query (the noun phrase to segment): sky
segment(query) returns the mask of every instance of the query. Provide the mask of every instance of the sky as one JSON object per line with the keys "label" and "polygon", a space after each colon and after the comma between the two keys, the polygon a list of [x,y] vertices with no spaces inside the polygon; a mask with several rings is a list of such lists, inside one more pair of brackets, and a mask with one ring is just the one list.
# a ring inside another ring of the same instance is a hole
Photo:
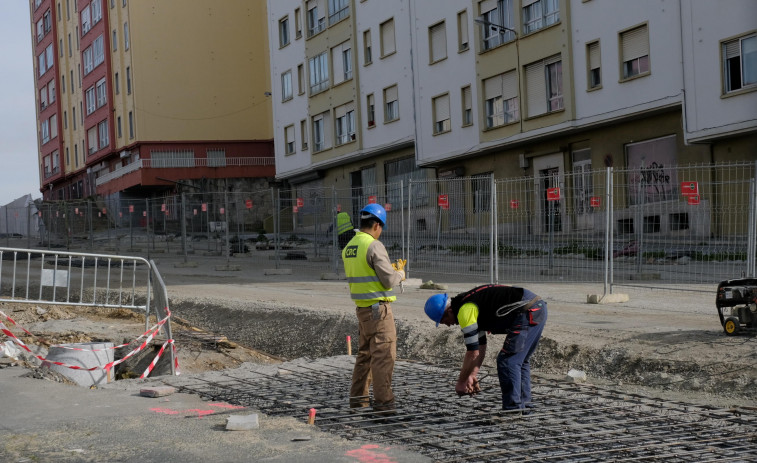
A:
{"label": "sky", "polygon": [[41,197],[39,190],[38,146],[36,136],[36,123],[33,61],[28,0],[0,0],[0,205],[4,205],[26,194],[31,194],[34,199]]}

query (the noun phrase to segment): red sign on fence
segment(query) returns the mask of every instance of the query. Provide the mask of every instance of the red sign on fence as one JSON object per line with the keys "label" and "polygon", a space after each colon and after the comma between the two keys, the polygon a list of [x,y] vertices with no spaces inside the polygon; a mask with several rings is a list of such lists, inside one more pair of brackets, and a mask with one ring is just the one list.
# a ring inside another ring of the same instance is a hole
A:
{"label": "red sign on fence", "polygon": [[251,199],[247,199],[245,203],[247,209],[251,209],[253,206],[252,200]]}
{"label": "red sign on fence", "polygon": [[146,217],[147,215],[147,211],[143,211],[143,217]]}
{"label": "red sign on fence", "polygon": [[298,213],[299,209],[299,207],[298,206],[294,206],[293,209],[293,213]]}
{"label": "red sign on fence", "polygon": [[547,191],[547,200],[550,201],[557,201],[561,199],[560,196],[560,188],[558,187],[554,187],[552,188],[548,188]]}
{"label": "red sign on fence", "polygon": [[376,204],[377,202],[377,196],[373,195],[371,195],[370,197],[369,195],[368,202],[370,204]]}
{"label": "red sign on fence", "polygon": [[104,208],[102,209],[102,213],[103,215],[107,214],[107,212],[106,208]]}
{"label": "red sign on fence", "polygon": [[193,210],[193,215],[195,215],[195,217],[198,213],[197,209],[195,207]]}
{"label": "red sign on fence", "polygon": [[688,205],[699,205],[700,203],[700,199],[699,195],[688,195],[687,200]]}
{"label": "red sign on fence", "polygon": [[510,208],[513,209],[518,209],[519,207],[519,200],[515,199],[511,199],[510,202]]}
{"label": "red sign on fence", "polygon": [[438,196],[438,206],[442,208],[443,209],[449,209],[449,202],[448,195],[444,194]]}
{"label": "red sign on fence", "polygon": [[161,203],[161,210],[162,212],[166,211],[166,206],[164,202],[162,205]]}
{"label": "red sign on fence", "polygon": [[384,206],[385,211],[387,211],[387,212],[391,211],[391,205],[390,203],[386,203]]}
{"label": "red sign on fence", "polygon": [[133,213],[134,211],[134,207],[133,205],[129,205],[129,213]]}
{"label": "red sign on fence", "polygon": [[222,216],[225,212],[225,208],[221,207],[220,209],[220,213]]}
{"label": "red sign on fence", "polygon": [[601,198],[597,196],[594,196],[590,198],[590,206],[593,207],[600,207],[601,203]]}
{"label": "red sign on fence", "polygon": [[203,212],[207,212],[207,203],[202,203],[201,206],[201,211]]}
{"label": "red sign on fence", "polygon": [[681,194],[685,196],[699,195],[698,188],[698,182],[687,181],[689,182],[681,182]]}
{"label": "red sign on fence", "polygon": [[338,213],[341,212],[341,204],[337,204],[336,209]]}
{"label": "red sign on fence", "polygon": [[296,198],[296,206],[299,208],[304,206],[304,202],[303,198]]}

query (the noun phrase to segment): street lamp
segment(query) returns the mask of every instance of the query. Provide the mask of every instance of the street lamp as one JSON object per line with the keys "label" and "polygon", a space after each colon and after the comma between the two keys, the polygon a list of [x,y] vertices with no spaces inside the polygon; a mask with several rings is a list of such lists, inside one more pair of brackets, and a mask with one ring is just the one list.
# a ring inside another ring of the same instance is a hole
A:
{"label": "street lamp", "polygon": [[516,47],[516,73],[518,77],[518,103],[519,113],[518,115],[521,134],[523,131],[522,121],[523,117],[521,97],[520,98],[521,90],[521,81],[520,74],[521,72],[519,58],[519,35],[514,29],[491,22],[481,18],[475,18],[474,22],[482,25],[492,31],[496,31],[503,35],[508,32],[513,33]]}

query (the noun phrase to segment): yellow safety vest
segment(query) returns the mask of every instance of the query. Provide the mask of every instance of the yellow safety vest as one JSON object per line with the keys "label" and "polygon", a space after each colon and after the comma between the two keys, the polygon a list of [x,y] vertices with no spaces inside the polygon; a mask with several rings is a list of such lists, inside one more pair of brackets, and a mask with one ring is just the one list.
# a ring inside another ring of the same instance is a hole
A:
{"label": "yellow safety vest", "polygon": [[384,287],[380,281],[374,269],[369,266],[366,257],[368,248],[375,239],[369,234],[358,231],[342,251],[342,257],[352,299],[360,307],[366,307],[380,301],[395,301],[396,297],[391,289]]}
{"label": "yellow safety vest", "polygon": [[340,212],[337,216],[337,228],[338,236],[354,228],[351,221],[349,214],[344,212]]}

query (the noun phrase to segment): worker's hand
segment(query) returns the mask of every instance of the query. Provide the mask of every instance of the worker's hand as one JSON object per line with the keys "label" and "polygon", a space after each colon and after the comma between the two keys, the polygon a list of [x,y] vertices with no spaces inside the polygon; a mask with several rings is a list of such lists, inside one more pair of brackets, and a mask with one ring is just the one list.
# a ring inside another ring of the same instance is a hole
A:
{"label": "worker's hand", "polygon": [[477,380],[474,376],[470,376],[463,380],[458,380],[455,390],[459,397],[460,396],[467,395],[472,396],[477,393],[481,390]]}
{"label": "worker's hand", "polygon": [[404,270],[397,270],[401,275],[401,281],[404,281],[406,279],[406,275]]}
{"label": "worker's hand", "polygon": [[406,267],[407,260],[405,259],[397,259],[395,263],[392,263],[392,267],[396,270],[401,271],[399,270],[404,270],[405,265]]}

